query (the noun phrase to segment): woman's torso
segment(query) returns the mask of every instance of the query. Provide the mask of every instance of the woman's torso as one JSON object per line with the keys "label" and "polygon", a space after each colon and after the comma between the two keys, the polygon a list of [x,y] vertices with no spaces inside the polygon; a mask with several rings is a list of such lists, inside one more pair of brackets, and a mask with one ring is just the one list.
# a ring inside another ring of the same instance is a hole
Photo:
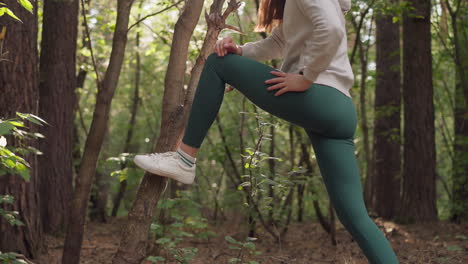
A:
{"label": "woman's torso", "polygon": [[[307,44],[314,40],[314,26],[310,18],[306,16],[303,10],[297,1],[310,1],[308,0],[290,0],[285,3],[282,28],[285,41],[283,60],[281,67],[281,71],[292,73],[299,73],[307,64],[312,54],[308,54],[305,48]],[[315,83],[318,83],[331,86],[338,89],[346,95],[350,97],[349,90],[352,86],[354,82],[354,77],[349,60],[347,52],[347,38],[345,34],[340,43],[337,51],[326,70],[320,73]],[[334,21],[334,23],[338,23],[345,28],[345,19],[340,6],[338,0],[325,0],[332,2],[334,7],[339,14],[340,21]]]}

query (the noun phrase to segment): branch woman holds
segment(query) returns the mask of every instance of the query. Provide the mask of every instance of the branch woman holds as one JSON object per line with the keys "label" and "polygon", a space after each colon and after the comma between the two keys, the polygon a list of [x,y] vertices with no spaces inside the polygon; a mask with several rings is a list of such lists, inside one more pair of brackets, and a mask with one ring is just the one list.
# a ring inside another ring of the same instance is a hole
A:
{"label": "branch woman holds", "polygon": [[[370,218],[364,203],[358,165],[355,155],[354,136],[357,124],[357,114],[349,90],[353,86],[354,78],[347,52],[347,39],[344,14],[351,8],[350,0],[262,0],[258,15],[259,21],[256,30],[264,30],[271,31],[271,35],[264,39],[239,46],[229,37],[216,41],[215,52],[208,57],[200,78],[182,142],[176,152],[156,153],[136,156],[134,161],[140,167],[152,173],[171,178],[190,185],[195,179],[196,154],[216,116],[223,100],[226,83],[232,85],[252,102],[267,112],[304,128],[310,138],[326,188],[340,220],[359,245],[370,262],[374,264],[397,264],[398,260],[389,242]],[[280,71],[260,62],[275,58],[283,58]]]}

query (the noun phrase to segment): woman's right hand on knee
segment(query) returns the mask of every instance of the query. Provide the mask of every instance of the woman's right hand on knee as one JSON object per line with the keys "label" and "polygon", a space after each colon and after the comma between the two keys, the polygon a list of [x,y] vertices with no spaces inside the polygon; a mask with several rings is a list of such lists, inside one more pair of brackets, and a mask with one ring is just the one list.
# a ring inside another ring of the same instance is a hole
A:
{"label": "woman's right hand on knee", "polygon": [[242,55],[242,49],[235,43],[231,37],[224,37],[223,39],[217,40],[214,50],[215,53],[219,56],[223,56],[227,54],[228,53],[233,53],[238,55]]}

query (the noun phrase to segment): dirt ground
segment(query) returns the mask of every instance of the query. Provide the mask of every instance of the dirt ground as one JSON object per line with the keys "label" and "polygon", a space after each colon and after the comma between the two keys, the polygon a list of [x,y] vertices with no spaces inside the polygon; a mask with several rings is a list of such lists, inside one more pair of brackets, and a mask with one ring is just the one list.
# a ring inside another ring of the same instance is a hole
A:
{"label": "dirt ground", "polygon": [[[257,249],[261,251],[261,255],[255,256],[246,255],[243,264],[253,260],[263,264],[321,264],[325,263],[342,264],[362,264],[367,263],[356,243],[341,225],[337,224],[337,245],[333,247],[329,236],[318,223],[296,223],[291,225],[286,238],[281,244],[277,244],[266,234],[258,234],[259,239],[255,242]],[[392,222],[386,222],[376,219],[375,221],[390,241],[402,264],[468,264],[468,224],[458,225],[446,222],[440,222],[436,224],[398,225]],[[111,263],[113,254],[117,251],[121,231],[126,219],[110,219],[109,223],[87,223],[81,258],[81,264],[104,264]],[[217,227],[212,226],[210,230],[216,232],[216,237],[205,239],[187,239],[182,246],[198,248],[197,256],[189,264],[227,264],[231,258],[238,256],[238,251],[229,248],[229,243],[225,241],[224,236],[229,235],[241,241],[246,235],[244,229],[235,229],[236,223],[227,223]],[[46,241],[47,247],[44,253],[35,263],[42,264],[59,264],[63,247],[63,238],[47,236]],[[175,261],[167,261],[167,263],[180,263]],[[162,257],[169,256],[163,252]]]}

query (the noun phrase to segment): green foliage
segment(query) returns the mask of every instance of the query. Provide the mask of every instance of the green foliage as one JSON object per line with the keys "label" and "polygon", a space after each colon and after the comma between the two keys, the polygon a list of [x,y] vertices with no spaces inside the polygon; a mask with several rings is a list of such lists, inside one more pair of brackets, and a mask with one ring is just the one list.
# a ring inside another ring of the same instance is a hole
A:
{"label": "green foliage", "polygon": [[[120,182],[124,181],[137,182],[143,176],[143,172],[132,167],[128,167],[129,164],[133,164],[133,159],[135,155],[134,153],[122,153],[117,157],[111,157],[106,160],[107,166],[108,164],[112,171],[110,174],[113,178],[114,177],[118,178]],[[114,170],[111,168],[118,168],[120,169]]]}
{"label": "green foliage", "polygon": [[10,252],[12,253],[4,253],[0,251],[0,263],[5,264],[26,264],[27,262],[18,258],[18,254],[16,253]]}
{"label": "green foliage", "polygon": [[23,8],[24,8],[31,13],[33,12],[33,6],[29,0],[18,0],[18,4],[19,2]]}
{"label": "green foliage", "polygon": [[11,10],[6,7],[0,7],[0,17],[4,15],[4,14],[8,15],[13,18],[19,21],[21,21]]}
{"label": "green foliage", "polygon": [[[1,2],[0,1],[0,6],[2,6],[4,7],[0,7],[0,17],[6,14],[7,15],[18,21],[22,22],[19,17],[16,16],[11,10],[7,8],[5,3]],[[33,6],[29,0],[17,0],[18,3],[24,8],[31,13],[33,13]]]}
{"label": "green foliage", "polygon": [[[17,113],[18,118],[4,120],[0,119],[0,175],[11,174],[18,174],[26,180],[30,179],[29,170],[30,164],[25,159],[21,157],[30,153],[38,154],[38,155],[42,154],[40,151],[33,147],[29,146],[25,146],[24,142],[32,139],[43,138],[42,134],[34,132],[28,132],[26,127],[24,121],[29,121],[32,123],[41,125],[46,122],[37,116],[30,114]],[[8,146],[7,136],[12,136],[19,142],[19,147]]]}
{"label": "green foliage", "polygon": [[[165,199],[158,204],[158,208],[163,210],[165,214],[168,214],[166,221],[171,221],[171,224],[164,224],[157,221],[153,222],[151,226],[151,231],[156,237],[155,243],[172,257],[176,261],[182,264],[188,264],[196,255],[199,249],[192,247],[184,247],[179,245],[185,238],[190,238],[208,239],[216,235],[213,232],[209,231],[207,221],[201,214],[199,210],[201,206],[192,199],[187,191],[180,191],[177,198],[171,199]],[[166,258],[162,256],[151,256],[147,260],[156,263],[166,261]]]}
{"label": "green foliage", "polygon": [[229,259],[228,263],[251,264],[258,264],[258,262],[256,261],[250,260],[246,260],[247,257],[247,259],[261,254],[261,251],[257,251],[254,242],[254,241],[258,239],[253,237],[248,237],[243,241],[239,241],[230,236],[225,236],[225,240],[229,243],[229,248],[237,251],[238,253],[236,257]]}
{"label": "green foliage", "polygon": [[[0,208],[0,217],[4,218],[10,225],[15,226],[22,226],[24,225],[19,219],[18,221],[19,213],[20,212],[14,211],[8,211],[2,208]],[[5,204],[13,204],[14,200],[14,197],[10,195],[0,195],[0,205]],[[0,258],[1,260],[1,256],[0,254]]]}
{"label": "green foliage", "polygon": [[[25,142],[32,139],[42,138],[43,137],[40,133],[28,132],[26,129],[25,121],[40,125],[47,122],[32,114],[25,114],[17,112],[17,118],[8,119],[4,120],[0,119],[0,176],[7,174],[19,174],[24,180],[29,181],[30,177],[29,170],[30,165],[22,156],[29,154],[27,153],[41,154],[40,151],[30,146],[26,146]],[[10,211],[0,208],[0,217],[4,218],[10,225],[17,226],[25,225],[19,220],[19,212],[15,211]],[[17,259],[16,253],[4,253],[0,252],[0,262],[3,263],[13,264],[26,263],[25,261]],[[14,197],[10,195],[0,195],[0,205],[5,204],[13,204],[14,200]],[[15,138],[17,143],[19,144],[19,147],[8,146],[7,136],[9,138]]]}

